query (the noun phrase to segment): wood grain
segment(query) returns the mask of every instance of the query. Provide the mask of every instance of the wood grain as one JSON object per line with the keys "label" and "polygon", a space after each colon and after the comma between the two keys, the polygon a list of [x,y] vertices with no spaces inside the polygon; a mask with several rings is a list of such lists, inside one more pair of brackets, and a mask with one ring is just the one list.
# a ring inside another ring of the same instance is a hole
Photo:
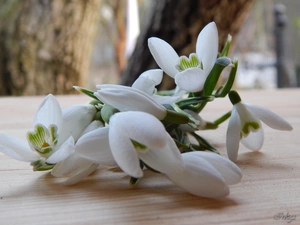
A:
{"label": "wood grain", "polygon": [[[266,107],[283,117],[292,124],[295,129],[291,132],[280,132],[264,126],[265,134],[265,141],[262,151],[254,153],[247,150],[241,145],[238,165],[242,170],[244,175],[241,183],[231,186],[231,193],[228,197],[216,200],[201,198],[193,196],[176,187],[162,175],[150,173],[145,173],[145,177],[134,188],[128,185],[128,176],[119,170],[105,171],[99,169],[86,179],[76,185],[67,187],[61,184],[46,172],[33,172],[30,166],[26,163],[15,161],[0,153],[0,224],[167,224],[286,224],[292,218],[291,224],[300,224],[300,162],[300,89],[256,91],[241,91],[240,95],[244,101]],[[0,132],[8,133],[24,139],[26,131],[31,128],[31,120],[43,97],[9,97],[0,99]],[[209,105],[202,114],[203,118],[211,120],[215,119],[221,111],[226,112],[232,108],[227,99],[218,99]],[[221,125],[218,131],[202,131],[201,134],[209,140],[225,155],[225,138],[227,123]],[[88,101],[85,96],[57,96],[59,101],[63,107]]]}

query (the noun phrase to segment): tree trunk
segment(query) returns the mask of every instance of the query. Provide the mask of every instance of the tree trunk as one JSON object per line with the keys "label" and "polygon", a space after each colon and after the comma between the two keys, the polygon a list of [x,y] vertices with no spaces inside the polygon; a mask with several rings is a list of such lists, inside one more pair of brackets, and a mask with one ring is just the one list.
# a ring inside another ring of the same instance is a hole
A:
{"label": "tree trunk", "polygon": [[[158,68],[148,49],[147,39],[152,36],[161,38],[170,43],[179,55],[189,55],[189,53],[195,52],[195,46],[197,37],[202,28],[211,21],[215,21],[217,25],[219,33],[219,46],[222,47],[226,40],[228,34],[235,36],[242,24],[244,19],[248,12],[252,4],[253,0],[178,0],[155,0],[152,9],[152,14],[148,24],[140,35],[135,49],[129,61],[126,69],[122,75],[121,83],[125,85],[131,85],[138,76],[145,70],[153,68]],[[174,86],[173,80],[166,76],[166,80],[163,83],[161,89],[168,89]]]}
{"label": "tree trunk", "polygon": [[41,1],[33,0],[0,0],[0,91],[0,95],[40,95],[49,93],[58,94],[62,94],[73,93],[72,85],[83,85],[87,75],[93,42],[96,31],[100,0],[45,0]]}

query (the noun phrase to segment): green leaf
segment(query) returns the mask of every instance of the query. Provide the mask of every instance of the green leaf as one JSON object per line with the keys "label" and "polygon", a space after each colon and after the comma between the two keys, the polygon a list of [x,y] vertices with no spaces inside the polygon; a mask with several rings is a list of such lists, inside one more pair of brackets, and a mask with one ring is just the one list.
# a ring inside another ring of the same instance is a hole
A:
{"label": "green leaf", "polygon": [[229,51],[232,39],[232,37],[229,33],[225,44],[220,54],[219,53],[219,57],[226,56],[228,56]]}
{"label": "green leaf", "polygon": [[224,56],[217,59],[215,64],[213,68],[205,81],[203,91],[205,96],[209,96],[212,95],[213,91],[215,88],[219,78],[224,68],[225,68],[231,64],[232,64],[232,62],[230,58]]}
{"label": "green leaf", "polygon": [[54,164],[49,164],[44,161],[46,160],[41,159],[39,160],[38,160],[34,162],[33,162],[29,165],[33,166],[33,171],[43,171],[50,170],[56,165]]}
{"label": "green leaf", "polygon": [[92,98],[94,98],[94,99],[99,101],[99,99],[94,95],[94,91],[84,88],[77,86],[73,86],[76,90]]}

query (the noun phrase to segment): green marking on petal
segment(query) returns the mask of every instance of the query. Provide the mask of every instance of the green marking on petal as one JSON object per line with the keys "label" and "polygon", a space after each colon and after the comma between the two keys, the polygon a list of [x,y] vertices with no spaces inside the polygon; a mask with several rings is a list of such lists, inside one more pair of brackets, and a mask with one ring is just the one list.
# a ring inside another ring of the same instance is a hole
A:
{"label": "green marking on petal", "polygon": [[53,148],[57,143],[58,141],[57,126],[55,125],[50,125],[48,130],[44,125],[40,124],[36,124],[34,132],[28,132],[27,134],[27,138],[30,145],[30,146],[40,154],[44,155],[52,152]]}
{"label": "green marking on petal", "polygon": [[58,139],[57,126],[55,125],[50,125],[49,128],[51,140],[54,145],[56,145],[58,141]]}
{"label": "green marking on petal", "polygon": [[246,135],[248,135],[250,133],[251,129],[251,127],[255,130],[259,129],[260,127],[259,123],[254,121],[250,121],[252,122],[246,122],[243,127],[242,129],[242,133]]}
{"label": "green marking on petal", "polygon": [[202,68],[202,65],[197,56],[195,53],[193,53],[189,55],[189,58],[188,58],[185,56],[181,56],[179,59],[179,64],[175,66],[179,71],[183,71],[189,68],[193,68],[197,67]]}
{"label": "green marking on petal", "polygon": [[130,139],[133,145],[136,150],[141,150],[145,151],[147,148],[148,147],[134,140]]}

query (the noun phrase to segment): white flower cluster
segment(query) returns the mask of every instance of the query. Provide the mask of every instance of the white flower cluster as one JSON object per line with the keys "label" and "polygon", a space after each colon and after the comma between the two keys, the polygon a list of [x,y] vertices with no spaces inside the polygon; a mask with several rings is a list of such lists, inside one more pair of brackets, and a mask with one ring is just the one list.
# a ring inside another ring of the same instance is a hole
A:
{"label": "white flower cluster", "polygon": [[[51,170],[52,175],[56,177],[65,177],[65,184],[75,184],[97,169],[100,164],[102,168],[119,167],[130,176],[132,184],[143,177],[143,171],[147,169],[164,174],[168,178],[175,184],[190,193],[199,196],[211,198],[223,197],[229,195],[229,185],[238,183],[242,177],[242,172],[234,162],[237,158],[240,140],[247,148],[256,151],[262,147],[264,137],[260,120],[274,129],[285,130],[292,130],[290,124],[270,111],[257,106],[247,104],[242,102],[237,92],[231,89],[235,76],[238,61],[232,62],[227,56],[231,38],[230,36],[218,59],[218,33],[215,23],[210,23],[199,34],[196,47],[196,53],[179,57],[172,47],[164,41],[158,38],[149,38],[149,48],[160,69],[149,70],[141,74],[131,87],[108,84],[97,85],[97,92],[78,87],[74,88],[94,98],[90,104],[73,106],[62,110],[54,95],[48,95],[42,103],[33,120],[34,131],[27,133],[27,143],[6,134],[0,134],[0,151],[14,159],[30,162],[34,170]],[[195,132],[201,129],[215,129],[230,116],[227,134],[227,148],[228,158],[221,156],[213,146]],[[208,122],[199,117],[204,106],[215,98],[229,96],[233,106],[232,112],[226,113],[214,122]],[[177,86],[173,92],[158,92],[155,87],[161,83],[164,72],[174,78]],[[215,90],[216,84],[223,69],[231,65],[231,72],[227,82],[219,89]],[[190,135],[195,139],[197,143],[190,142]]]}

